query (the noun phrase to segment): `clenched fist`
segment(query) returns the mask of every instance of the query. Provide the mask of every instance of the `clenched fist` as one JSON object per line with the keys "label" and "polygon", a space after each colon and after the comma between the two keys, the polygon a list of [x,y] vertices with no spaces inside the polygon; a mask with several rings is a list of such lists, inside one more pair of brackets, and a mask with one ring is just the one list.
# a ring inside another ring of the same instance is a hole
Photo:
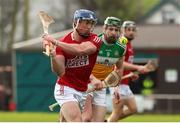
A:
{"label": "clenched fist", "polygon": [[51,35],[47,34],[45,34],[41,37],[45,40],[42,41],[48,41],[50,43],[55,44],[56,40],[57,39],[54,39]]}

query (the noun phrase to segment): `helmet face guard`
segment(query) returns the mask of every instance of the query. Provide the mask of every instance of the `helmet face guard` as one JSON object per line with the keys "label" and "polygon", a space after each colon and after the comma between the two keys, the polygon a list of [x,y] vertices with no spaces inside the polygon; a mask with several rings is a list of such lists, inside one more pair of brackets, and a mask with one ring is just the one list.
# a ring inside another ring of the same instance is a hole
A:
{"label": "helmet face guard", "polygon": [[120,33],[121,21],[119,18],[113,17],[107,17],[104,22],[104,27],[105,31],[104,29],[105,36],[104,34],[105,38],[105,39],[108,43],[113,44],[116,42],[119,37],[119,34],[114,34],[106,32],[106,31],[109,27],[110,29],[112,25],[115,29],[118,29],[118,33]]}
{"label": "helmet face guard", "polygon": [[[131,28],[131,31],[132,29],[135,33],[137,31],[137,27],[134,21],[124,21],[122,25],[122,30],[126,30],[126,29],[130,30],[127,28]],[[134,37],[131,33],[131,35],[125,37],[130,41],[134,39]]]}
{"label": "helmet face guard", "polygon": [[107,17],[105,21],[104,20],[104,25],[113,26],[115,26],[119,28],[121,27],[121,20],[119,18],[113,17]]}
{"label": "helmet face guard", "polygon": [[78,19],[83,20],[91,20],[95,22],[96,23],[97,22],[97,18],[94,12],[93,12],[89,10],[83,9],[79,9],[81,10],[76,10],[74,14],[74,21],[77,21]]}
{"label": "helmet face guard", "polygon": [[136,29],[136,25],[134,21],[126,21],[122,24],[122,28],[126,28],[131,27]]}
{"label": "helmet face guard", "polygon": [[81,10],[76,10],[74,14],[74,22],[75,24],[76,22],[76,26],[74,23],[73,28],[75,29],[76,29],[76,30],[80,36],[84,37],[82,38],[87,38],[89,35],[89,33],[80,33],[77,27],[78,27],[79,23],[84,20],[91,21],[92,21],[92,26],[93,24],[91,31],[93,30],[94,26],[97,22],[97,16],[96,18],[95,13],[89,10],[83,9],[79,9]]}

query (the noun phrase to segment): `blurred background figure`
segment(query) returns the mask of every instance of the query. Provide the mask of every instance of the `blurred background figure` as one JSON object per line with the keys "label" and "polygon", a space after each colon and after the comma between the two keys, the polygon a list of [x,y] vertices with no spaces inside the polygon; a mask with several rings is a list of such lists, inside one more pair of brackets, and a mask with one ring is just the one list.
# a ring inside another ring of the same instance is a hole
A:
{"label": "blurred background figure", "polygon": [[10,110],[9,107],[11,103],[13,100],[12,87],[10,87],[11,83],[12,80],[9,79],[11,79],[10,75],[11,76],[10,72],[12,71],[12,67],[8,66],[0,66],[0,96],[1,94],[0,99],[0,110],[10,111],[8,110]]}

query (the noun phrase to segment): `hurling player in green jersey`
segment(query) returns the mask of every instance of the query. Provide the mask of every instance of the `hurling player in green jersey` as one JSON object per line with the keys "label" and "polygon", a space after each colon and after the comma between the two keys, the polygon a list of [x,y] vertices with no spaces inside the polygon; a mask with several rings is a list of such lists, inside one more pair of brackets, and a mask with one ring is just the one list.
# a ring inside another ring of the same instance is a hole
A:
{"label": "hurling player in green jersey", "polygon": [[[102,44],[99,51],[95,66],[94,66],[91,77],[92,77],[92,83],[93,81],[94,83],[93,78],[97,78],[94,80],[103,81],[114,69],[118,70],[119,77],[120,76],[122,76],[123,70],[123,65],[124,57],[126,50],[126,44],[121,43],[119,40],[121,24],[121,20],[119,18],[113,17],[107,17],[105,21],[104,20],[103,33],[99,35],[99,37],[102,41]],[[90,95],[91,98],[86,98],[88,99],[86,102],[86,106],[90,107],[93,110],[89,110],[89,112],[84,112],[83,118],[83,122],[84,121],[103,122],[105,117],[106,111],[106,89],[101,89],[103,90],[96,91],[91,94]]]}

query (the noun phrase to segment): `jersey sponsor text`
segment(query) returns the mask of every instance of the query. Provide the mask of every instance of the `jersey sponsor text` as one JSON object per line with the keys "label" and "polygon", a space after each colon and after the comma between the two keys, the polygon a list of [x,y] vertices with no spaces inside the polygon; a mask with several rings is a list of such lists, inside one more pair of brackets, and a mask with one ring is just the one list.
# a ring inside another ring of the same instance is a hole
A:
{"label": "jersey sponsor text", "polygon": [[89,65],[89,60],[88,56],[76,56],[75,58],[71,59],[67,59],[66,66],[66,68],[75,68]]}

